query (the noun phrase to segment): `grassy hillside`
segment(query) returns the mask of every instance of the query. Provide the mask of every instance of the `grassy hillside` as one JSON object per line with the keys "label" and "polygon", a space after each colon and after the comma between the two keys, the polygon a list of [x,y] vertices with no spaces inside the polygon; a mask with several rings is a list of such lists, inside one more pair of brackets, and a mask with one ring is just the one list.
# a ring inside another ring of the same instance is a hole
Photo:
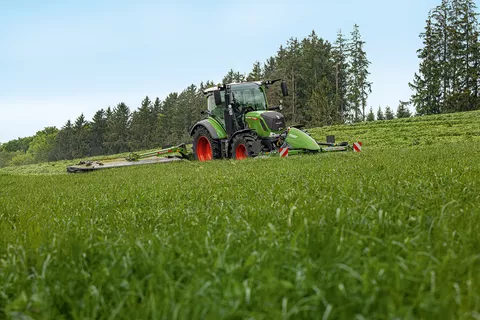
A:
{"label": "grassy hillside", "polygon": [[446,142],[476,142],[480,141],[480,111],[468,112],[398,119],[387,121],[380,121],[361,123],[361,124],[326,127],[309,130],[310,133],[318,138],[324,138],[325,134],[336,134],[337,140],[354,141],[361,141],[369,148],[396,148],[417,145],[425,146],[429,145],[442,144]]}
{"label": "grassy hillside", "polygon": [[[473,142],[480,141],[480,111],[469,112],[391,120],[392,121],[379,121],[349,125],[343,125],[309,129],[308,131],[318,140],[325,140],[325,136],[332,134],[336,136],[337,141],[347,141],[351,143],[355,141],[362,141],[367,148],[398,148],[412,146],[442,144],[446,142]],[[0,168],[0,174],[66,174],[66,166],[78,163],[80,159],[12,167]],[[94,159],[109,159],[117,157],[126,157],[128,153],[118,155],[90,158]]]}
{"label": "grassy hillside", "polygon": [[251,159],[244,161],[185,162],[107,170],[78,175],[48,174],[51,166],[42,175],[12,174],[3,169],[0,178],[0,317],[47,319],[61,318],[86,319],[191,319],[195,318],[262,319],[293,319],[478,318],[480,314],[480,163],[480,112],[349,126],[310,130],[318,138],[333,131],[340,140],[362,140],[365,145],[364,152],[327,154],[287,158]]}

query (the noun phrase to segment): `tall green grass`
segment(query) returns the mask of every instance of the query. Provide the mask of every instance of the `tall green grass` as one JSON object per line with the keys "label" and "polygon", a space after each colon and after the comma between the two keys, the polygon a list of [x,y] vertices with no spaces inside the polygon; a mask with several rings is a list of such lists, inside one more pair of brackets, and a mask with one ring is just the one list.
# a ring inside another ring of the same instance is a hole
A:
{"label": "tall green grass", "polygon": [[[333,128],[346,137],[366,128],[359,140],[367,142],[363,152],[326,154],[286,158],[252,159],[244,161],[187,162],[114,169],[76,175],[55,175],[1,174],[0,180],[0,318],[31,319],[304,319],[384,319],[388,318],[473,319],[480,317],[480,164],[480,143],[473,133],[470,139],[457,140],[450,135],[432,143],[394,144],[376,147],[381,140],[375,132],[381,125],[376,124]],[[383,128],[385,140],[402,140],[398,132],[428,131],[420,121],[417,126],[391,133],[393,129]],[[323,129],[314,129],[314,135],[323,135]]]}

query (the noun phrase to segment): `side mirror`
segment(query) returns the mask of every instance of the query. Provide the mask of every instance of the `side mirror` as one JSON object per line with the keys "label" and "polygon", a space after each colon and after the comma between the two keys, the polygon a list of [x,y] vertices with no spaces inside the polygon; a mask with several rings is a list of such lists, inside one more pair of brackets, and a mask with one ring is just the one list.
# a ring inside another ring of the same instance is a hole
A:
{"label": "side mirror", "polygon": [[284,81],[282,81],[281,84],[282,95],[285,97],[286,96],[288,96],[288,90],[287,83]]}
{"label": "side mirror", "polygon": [[221,94],[219,90],[215,90],[214,92],[214,96],[215,104],[218,106],[222,104],[221,98]]}

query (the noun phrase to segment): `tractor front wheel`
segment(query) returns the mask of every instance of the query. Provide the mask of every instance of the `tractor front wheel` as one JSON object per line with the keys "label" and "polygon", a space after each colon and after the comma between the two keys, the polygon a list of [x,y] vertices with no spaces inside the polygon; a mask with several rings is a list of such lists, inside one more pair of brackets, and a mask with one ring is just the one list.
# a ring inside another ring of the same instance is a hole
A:
{"label": "tractor front wheel", "polygon": [[200,128],[196,129],[193,135],[193,147],[194,155],[195,159],[201,161],[201,162],[221,158],[220,146],[218,142],[212,138],[207,129],[203,127],[198,127]]}
{"label": "tractor front wheel", "polygon": [[241,134],[233,138],[233,140],[231,150],[231,155],[233,159],[240,160],[255,156],[254,155],[253,148],[253,143],[254,139],[251,135],[247,135]]}

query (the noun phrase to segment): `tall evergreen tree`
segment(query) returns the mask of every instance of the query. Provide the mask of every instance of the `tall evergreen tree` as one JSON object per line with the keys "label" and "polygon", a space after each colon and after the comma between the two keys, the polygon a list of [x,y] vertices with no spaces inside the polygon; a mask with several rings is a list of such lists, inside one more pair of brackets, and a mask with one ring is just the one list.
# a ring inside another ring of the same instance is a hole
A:
{"label": "tall evergreen tree", "polygon": [[151,118],[152,126],[152,139],[151,139],[149,148],[156,148],[160,146],[161,146],[162,141],[158,134],[159,134],[159,118],[161,117],[162,111],[162,104],[161,100],[157,97],[154,102],[152,106]]}
{"label": "tall evergreen tree", "polygon": [[55,139],[54,147],[50,153],[49,158],[56,160],[68,160],[73,159],[73,149],[75,133],[74,132],[73,126],[70,120],[68,120],[58,133]]}
{"label": "tall evergreen tree", "polygon": [[94,155],[92,156],[101,155],[105,153],[104,145],[106,131],[107,129],[107,118],[106,113],[103,109],[99,109],[94,115],[91,122],[90,127],[89,155]]}
{"label": "tall evergreen tree", "polygon": [[382,107],[379,107],[377,113],[377,120],[385,120],[385,117],[383,112],[381,108]]}
{"label": "tall evergreen tree", "polygon": [[234,71],[232,68],[224,77],[222,81],[226,84],[230,83],[234,83],[234,82],[238,83],[246,81],[245,80],[245,75],[237,71]]}
{"label": "tall evergreen tree", "polygon": [[[130,109],[125,103],[121,102],[111,111],[109,116],[107,116],[107,129],[105,136],[105,145],[107,153],[112,154],[130,151],[129,144],[129,135],[131,118]],[[107,115],[109,114],[109,109],[107,109]]]}
{"label": "tall evergreen tree", "polygon": [[349,113],[348,96],[348,84],[347,80],[349,64],[348,61],[348,43],[340,29],[337,33],[337,38],[334,44],[333,54],[333,58],[335,66],[335,79],[336,95],[335,100],[336,106],[341,118],[341,122],[344,122],[346,117]]}
{"label": "tall evergreen tree", "polygon": [[80,158],[86,156],[88,152],[89,148],[89,125],[82,113],[76,120],[73,126],[73,130],[74,136],[73,140],[72,153],[73,158]]}
{"label": "tall evergreen tree", "polygon": [[441,109],[441,103],[440,99],[441,93],[441,69],[438,61],[439,53],[439,49],[436,38],[433,33],[432,20],[432,13],[430,12],[426,23],[425,32],[420,34],[420,36],[423,40],[424,48],[418,50],[418,56],[421,60],[418,73],[415,73],[413,82],[409,84],[410,88],[414,91],[411,100],[419,115],[440,113]]}
{"label": "tall evergreen tree", "polygon": [[385,118],[386,120],[390,120],[394,119],[394,114],[390,107],[388,105],[386,108],[385,114]]}
{"label": "tall evergreen tree", "polygon": [[140,108],[132,113],[131,121],[130,134],[130,148],[133,150],[140,150],[149,148],[153,139],[154,125],[152,113],[152,102],[147,95],[142,101]]}
{"label": "tall evergreen tree", "polygon": [[409,102],[403,102],[401,100],[397,108],[396,117],[399,118],[407,118],[411,117],[411,113],[409,109],[408,108]]}
{"label": "tall evergreen tree", "polygon": [[371,107],[370,110],[367,116],[366,121],[369,122],[375,121],[375,116],[373,112],[373,110]]}
{"label": "tall evergreen tree", "polygon": [[248,74],[247,79],[247,81],[258,81],[263,79],[263,71],[260,62],[257,61],[253,66],[253,67],[252,71]]}
{"label": "tall evergreen tree", "polygon": [[362,40],[360,33],[359,26],[355,23],[351,36],[349,47],[350,58],[349,77],[349,99],[351,106],[353,109],[353,121],[365,121],[365,110],[368,96],[371,92],[371,87],[372,83],[368,81],[368,75],[370,74],[368,70],[370,63],[364,50],[365,41]]}

